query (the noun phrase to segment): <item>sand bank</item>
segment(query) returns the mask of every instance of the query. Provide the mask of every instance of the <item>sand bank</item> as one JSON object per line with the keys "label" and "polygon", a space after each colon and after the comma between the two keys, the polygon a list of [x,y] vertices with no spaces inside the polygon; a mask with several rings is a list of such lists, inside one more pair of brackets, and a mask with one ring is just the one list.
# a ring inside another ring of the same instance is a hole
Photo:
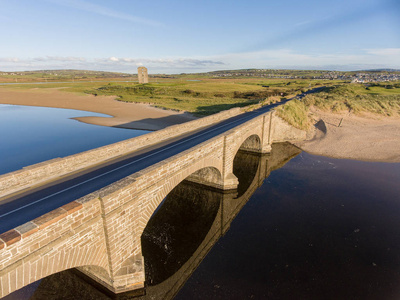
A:
{"label": "sand bank", "polygon": [[116,101],[114,96],[104,96],[84,95],[65,92],[59,89],[32,89],[23,91],[4,88],[0,88],[0,104],[9,104],[35,106],[61,108],[82,110],[106,114],[113,116],[112,118],[108,117],[80,117],[76,119],[82,122],[98,125],[118,127],[133,129],[156,130],[164,128],[171,125],[182,123],[195,119],[194,116],[188,113],[181,113],[168,110],[158,109],[146,104],[126,103],[127,102]]}
{"label": "sand bank", "polygon": [[[306,141],[296,143],[301,149],[312,154],[333,157],[369,161],[394,162],[400,162],[400,118],[396,117],[381,117],[370,114],[361,116],[357,116],[347,113],[335,114],[318,111],[314,111],[314,116],[322,120],[318,125],[319,130],[316,131],[313,139]],[[339,127],[340,122],[343,117],[342,125]]]}

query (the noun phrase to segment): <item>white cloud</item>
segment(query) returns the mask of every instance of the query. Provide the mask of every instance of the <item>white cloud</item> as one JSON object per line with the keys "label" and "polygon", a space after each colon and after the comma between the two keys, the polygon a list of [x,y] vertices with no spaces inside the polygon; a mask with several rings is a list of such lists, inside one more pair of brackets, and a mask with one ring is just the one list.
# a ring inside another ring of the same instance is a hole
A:
{"label": "white cloud", "polygon": [[32,59],[33,61],[50,62],[85,62],[86,60],[85,58],[81,57],[70,57],[52,56],[47,56],[45,57],[37,57]]}
{"label": "white cloud", "polygon": [[181,70],[189,72],[192,69],[203,69],[223,65],[224,62],[207,59],[185,58],[119,58],[114,56],[107,58],[88,59],[80,57],[69,57],[45,56],[44,57],[26,58],[0,58],[0,71],[7,71],[28,70],[51,69],[84,69],[93,70],[118,71],[132,73],[136,72],[136,68],[140,66],[145,66],[154,72],[174,72],[174,70]]}
{"label": "white cloud", "polygon": [[400,55],[397,54],[397,48],[390,49],[372,49],[360,51],[355,54],[342,53],[320,54],[307,54],[299,53],[293,50],[289,49],[268,50],[252,52],[226,54],[221,56],[217,56],[210,58],[225,62],[231,69],[242,68],[301,68],[308,69],[312,68],[321,69],[336,67],[343,70],[350,70],[366,68],[400,68]]}
{"label": "white cloud", "polygon": [[147,66],[150,73],[162,73],[201,72],[225,69],[258,68],[279,68],[353,70],[379,68],[400,68],[400,48],[379,49],[361,50],[357,54],[336,53],[315,55],[300,53],[290,49],[268,50],[243,53],[229,53],[224,55],[201,57],[177,57],[143,58],[121,57],[112,56],[107,58],[94,58],[47,56],[32,58],[20,58],[12,57],[0,58],[0,71],[7,71],[50,69],[79,69],[113,71],[135,73],[138,66]]}
{"label": "white cloud", "polygon": [[380,56],[396,56],[398,59],[400,56],[400,48],[380,48],[378,49],[367,49],[366,51],[368,54]]}
{"label": "white cloud", "polygon": [[181,58],[160,58],[156,59],[142,58],[122,58],[112,57],[108,59],[95,59],[96,63],[101,64],[127,65],[135,65],[139,66],[146,65],[164,65],[172,67],[175,66],[179,67],[188,66],[202,66],[219,65],[223,65],[224,63],[220,61],[216,61],[208,59]]}
{"label": "white cloud", "polygon": [[19,59],[17,58],[0,58],[0,62],[4,63],[8,63],[12,62],[14,63],[19,62]]}
{"label": "white cloud", "polygon": [[95,14],[103,15],[104,16],[118,19],[141,24],[147,25],[157,27],[164,25],[159,22],[150,19],[134,16],[127,13],[117,11],[101,5],[90,3],[86,1],[80,0],[45,0],[45,1],[64,6],[84,11]]}

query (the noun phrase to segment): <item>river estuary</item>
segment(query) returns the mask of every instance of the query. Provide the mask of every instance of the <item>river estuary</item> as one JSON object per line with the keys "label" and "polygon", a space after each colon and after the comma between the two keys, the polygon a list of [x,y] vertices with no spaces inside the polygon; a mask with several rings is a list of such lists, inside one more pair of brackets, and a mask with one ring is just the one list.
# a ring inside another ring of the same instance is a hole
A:
{"label": "river estuary", "polygon": [[[308,154],[289,144],[274,144],[270,155],[258,155],[240,151],[235,158],[234,173],[239,179],[239,189],[233,193],[223,193],[184,181],[169,194],[150,220],[142,236],[142,244],[146,275],[146,294],[136,299],[338,299],[400,299],[400,164],[367,162],[328,158]],[[61,157],[146,133],[142,131],[103,127],[80,123],[68,118],[100,114],[69,110],[0,105],[0,174],[19,169],[24,166],[57,157]],[[110,299],[107,295],[88,283],[73,269],[43,279],[7,296],[2,299]],[[129,299],[130,295],[123,295],[120,299]]]}

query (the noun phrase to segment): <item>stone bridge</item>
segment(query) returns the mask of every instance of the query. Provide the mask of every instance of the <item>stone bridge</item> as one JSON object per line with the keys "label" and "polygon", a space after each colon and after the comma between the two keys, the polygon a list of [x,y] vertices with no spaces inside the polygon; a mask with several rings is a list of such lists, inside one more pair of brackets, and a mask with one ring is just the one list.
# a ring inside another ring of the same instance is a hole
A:
{"label": "stone bridge", "polygon": [[[42,216],[0,235],[0,298],[40,279],[64,270],[75,268],[114,293],[120,293],[144,288],[145,276],[141,238],[150,219],[161,203],[175,187],[184,180],[221,190],[234,190],[238,188],[238,179],[235,173],[235,158],[239,149],[256,153],[269,153],[273,142],[305,139],[305,133],[290,126],[272,112],[268,112],[179,154],[169,158],[93,193],[79,199],[71,199],[71,202]],[[63,159],[61,161],[51,162],[1,177],[9,191],[15,191],[27,185],[24,179],[36,177],[40,180],[48,180],[53,175],[40,175],[43,169],[51,173],[50,164],[64,164]],[[177,133],[193,125],[183,124],[174,128]],[[91,151],[110,153],[109,146]],[[143,136],[123,143],[135,144],[134,140],[141,141]],[[213,115],[211,123],[218,121]],[[198,125],[208,120],[196,121]],[[163,134],[163,130],[153,134]],[[165,132],[172,131],[167,128]]]}
{"label": "stone bridge", "polygon": [[[173,299],[212,248],[229,229],[232,222],[251,197],[273,170],[279,168],[302,151],[286,142],[272,145],[271,154],[261,154],[244,152],[240,151],[236,157],[234,173],[239,176],[240,194],[236,191],[226,192],[202,185],[192,183],[185,180],[172,190],[147,225],[142,236],[142,249],[145,263],[146,283],[145,295],[136,298],[140,300],[153,299],[161,299],[166,300]],[[47,277],[41,282],[31,299],[45,299],[49,289],[60,297],[80,297],[80,295],[94,294],[94,287],[111,296],[109,292],[95,283],[87,284],[88,278],[73,269]],[[132,293],[122,293],[120,299],[129,298]],[[60,289],[60,282],[64,283]]]}

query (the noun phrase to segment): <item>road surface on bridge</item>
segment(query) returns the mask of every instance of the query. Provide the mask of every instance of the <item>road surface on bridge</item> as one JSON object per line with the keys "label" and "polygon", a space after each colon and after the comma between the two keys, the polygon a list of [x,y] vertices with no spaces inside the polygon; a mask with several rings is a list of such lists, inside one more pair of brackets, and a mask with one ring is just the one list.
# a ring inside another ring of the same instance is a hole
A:
{"label": "road surface on bridge", "polygon": [[[253,118],[263,114],[291,99],[282,102],[266,106],[256,110],[233,117],[216,124],[203,129],[192,132],[185,136],[178,137],[126,155],[71,175],[67,175],[58,180],[53,181],[48,184],[26,190],[1,200],[0,205],[0,234],[34,219],[66,204],[98,190],[130,175],[182,152],[233,128]],[[307,93],[315,92],[321,88],[307,91]]]}

